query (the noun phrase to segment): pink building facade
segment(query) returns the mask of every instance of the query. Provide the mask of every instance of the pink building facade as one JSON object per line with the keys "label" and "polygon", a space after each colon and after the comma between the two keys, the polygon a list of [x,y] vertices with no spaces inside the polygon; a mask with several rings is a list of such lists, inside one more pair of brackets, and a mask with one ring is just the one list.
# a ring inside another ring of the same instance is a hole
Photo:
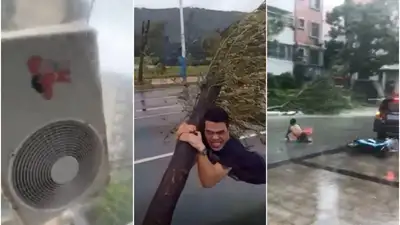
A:
{"label": "pink building facade", "polygon": [[323,0],[295,0],[295,9],[294,13],[295,23],[294,39],[296,44],[297,52],[303,58],[303,62],[309,65],[310,70],[315,70],[314,73],[320,73],[323,65],[323,32],[322,32],[324,20],[323,9]]}

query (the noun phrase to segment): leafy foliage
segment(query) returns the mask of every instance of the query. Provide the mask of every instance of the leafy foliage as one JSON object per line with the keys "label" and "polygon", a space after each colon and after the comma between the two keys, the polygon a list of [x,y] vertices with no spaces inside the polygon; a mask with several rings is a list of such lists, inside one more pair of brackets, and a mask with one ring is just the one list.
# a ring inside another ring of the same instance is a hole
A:
{"label": "leafy foliage", "polygon": [[324,65],[325,69],[332,69],[333,65],[334,67],[334,60],[335,58],[345,46],[344,47],[344,42],[339,41],[335,40],[331,40],[329,41],[325,41],[325,46],[326,50],[324,52],[324,57],[323,62],[324,60]]}
{"label": "leafy foliage", "polygon": [[282,32],[285,26],[285,22],[282,16],[283,15],[275,14],[269,14],[267,18],[267,24],[268,22],[267,29],[267,36],[268,40],[270,40],[274,39],[275,36],[281,32]]}
{"label": "leafy foliage", "polygon": [[351,108],[349,97],[350,93],[347,93],[342,89],[335,86],[330,78],[325,76],[326,77],[320,77],[309,84],[305,85],[303,89],[268,89],[268,106],[279,106],[280,110],[284,111],[287,110],[298,110],[308,114],[334,114],[340,112],[341,110]]}
{"label": "leafy foliage", "polygon": [[221,33],[219,30],[215,30],[217,31],[212,32],[205,37],[202,41],[202,46],[205,51],[206,51],[208,56],[212,56],[215,55],[218,50],[221,40]]}
{"label": "leafy foliage", "polygon": [[295,80],[291,73],[287,72],[285,73],[283,73],[278,76],[272,74],[268,74],[268,78],[267,82],[268,86],[268,89],[279,89],[284,90],[291,89],[295,89],[299,86],[297,85]]}
{"label": "leafy foliage", "polygon": [[[345,1],[345,3],[333,9],[332,12],[327,13],[326,22],[332,27],[328,35],[333,39],[326,44],[328,48],[327,52],[332,55],[332,59],[325,59],[341,73],[351,74],[358,73],[360,78],[367,78],[375,73],[384,65],[389,65],[398,63],[398,50],[399,46],[398,31],[398,5],[396,1],[390,0],[375,0],[371,2],[363,4],[356,4],[352,1]],[[342,42],[344,47],[340,48],[340,42]]]}
{"label": "leafy foliage", "polygon": [[[266,98],[265,94],[266,74],[266,56],[265,52],[266,46],[266,19],[265,2],[258,9],[248,15],[243,19],[221,32],[221,40],[218,48],[210,64],[205,80],[211,79],[215,81],[214,85],[221,86],[221,90],[216,103],[225,109],[231,117],[232,131],[233,135],[239,135],[244,131],[252,130],[258,132],[265,130],[265,126]],[[188,111],[192,110],[196,100],[192,101],[186,100],[185,107]],[[211,87],[204,87],[204,83],[200,83],[200,89],[207,89]]]}
{"label": "leafy foliage", "polygon": [[133,199],[132,184],[132,179],[125,181],[119,181],[113,180],[108,186],[104,194],[97,201],[90,213],[90,217],[94,222],[90,224],[103,225],[125,225],[133,221],[132,210]]}

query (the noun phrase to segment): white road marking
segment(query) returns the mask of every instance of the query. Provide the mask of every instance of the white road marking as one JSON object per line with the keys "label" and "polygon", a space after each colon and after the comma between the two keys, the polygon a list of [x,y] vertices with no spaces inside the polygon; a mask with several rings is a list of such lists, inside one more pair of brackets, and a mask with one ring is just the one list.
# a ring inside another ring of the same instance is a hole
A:
{"label": "white road marking", "polygon": [[135,120],[144,119],[154,118],[157,117],[170,115],[177,114],[181,114],[184,112],[180,111],[178,112],[174,112],[159,114],[144,116],[139,116],[134,118]]}
{"label": "white road marking", "polygon": [[[141,159],[136,160],[134,161],[134,165],[139,164],[156,160],[169,157],[173,155],[173,152],[168,153],[154,156],[152,157],[148,157]],[[246,139],[254,137],[258,135],[259,134],[254,133],[253,134],[245,135],[242,136],[238,139]],[[262,134],[266,134],[265,130],[259,133]]]}
{"label": "white road marking", "polygon": [[135,160],[134,162],[135,166],[137,164],[139,164],[152,161],[159,159],[160,159],[172,156],[173,154],[173,152],[168,153],[164,154],[163,154],[151,157],[143,158],[144,159]]}
{"label": "white road marking", "polygon": [[135,110],[135,112],[139,112],[152,111],[163,109],[174,108],[181,107],[181,105],[177,105],[179,104],[175,105],[163,106],[158,107],[154,107],[144,108],[146,110],[140,109]]}

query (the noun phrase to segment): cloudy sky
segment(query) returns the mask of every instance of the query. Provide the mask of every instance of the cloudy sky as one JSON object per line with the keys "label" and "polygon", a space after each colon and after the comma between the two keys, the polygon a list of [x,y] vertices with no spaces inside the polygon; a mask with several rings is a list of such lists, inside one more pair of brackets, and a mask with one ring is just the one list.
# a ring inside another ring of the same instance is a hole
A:
{"label": "cloudy sky", "polygon": [[[239,11],[248,12],[252,11],[258,7],[264,0],[183,0],[183,7],[194,7],[211,9],[215,10],[232,11]],[[179,0],[134,0],[135,7],[156,8],[168,8],[179,7]]]}
{"label": "cloudy sky", "polygon": [[[327,12],[332,11],[333,8],[340,5],[344,3],[344,0],[324,0],[324,6],[323,4],[324,10],[324,19]],[[330,26],[328,24],[324,23],[323,28],[323,37],[325,40],[329,40],[330,39],[328,35],[329,29],[330,31]]]}
{"label": "cloudy sky", "polygon": [[92,12],[90,20],[90,24],[97,30],[98,34],[99,55],[101,68],[102,71],[111,72],[115,72],[131,76],[133,73],[134,44],[133,43],[134,33],[133,18],[133,1],[125,0],[116,0],[112,1],[108,0],[96,0]]}
{"label": "cloudy sky", "polygon": [[335,7],[344,3],[344,0],[324,0],[323,7],[324,5],[324,10],[325,12],[330,11]]}

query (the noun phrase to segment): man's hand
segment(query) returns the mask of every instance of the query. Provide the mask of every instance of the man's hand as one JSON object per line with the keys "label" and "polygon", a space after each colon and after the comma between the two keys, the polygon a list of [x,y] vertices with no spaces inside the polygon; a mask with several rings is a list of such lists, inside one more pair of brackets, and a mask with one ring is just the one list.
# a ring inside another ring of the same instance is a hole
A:
{"label": "man's hand", "polygon": [[202,152],[205,148],[205,146],[203,142],[201,132],[197,131],[190,133],[184,133],[180,136],[179,140],[189,143],[190,145],[200,152],[201,150]]}
{"label": "man's hand", "polygon": [[188,134],[196,131],[196,126],[188,124],[185,122],[181,124],[180,125],[177,130],[176,133],[177,140],[178,139],[180,139],[181,135],[182,135],[186,133]]}

